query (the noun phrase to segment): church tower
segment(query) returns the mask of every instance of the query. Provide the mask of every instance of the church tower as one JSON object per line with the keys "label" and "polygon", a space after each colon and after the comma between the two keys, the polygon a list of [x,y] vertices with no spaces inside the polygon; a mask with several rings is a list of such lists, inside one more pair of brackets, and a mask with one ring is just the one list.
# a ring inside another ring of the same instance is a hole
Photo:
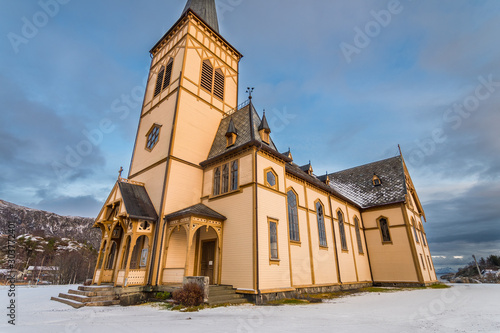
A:
{"label": "church tower", "polygon": [[[211,146],[221,120],[226,113],[237,107],[238,77],[238,66],[242,55],[219,34],[215,0],[188,0],[181,17],[150,51],[152,58],[151,66],[137,133],[128,179],[145,184],[147,190],[159,217],[156,231],[162,230],[162,216],[186,207],[186,204],[199,204],[202,191],[203,171],[199,163],[207,159]],[[154,262],[158,260],[159,251],[156,251]],[[157,232],[154,243],[160,242]]]}

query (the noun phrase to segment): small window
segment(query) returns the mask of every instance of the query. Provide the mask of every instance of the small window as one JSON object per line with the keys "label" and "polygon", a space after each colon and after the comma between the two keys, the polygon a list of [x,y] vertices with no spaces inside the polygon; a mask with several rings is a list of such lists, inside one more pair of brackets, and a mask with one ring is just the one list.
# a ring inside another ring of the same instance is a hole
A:
{"label": "small window", "polygon": [[420,235],[422,240],[423,245],[426,246],[427,246],[427,245],[424,233],[423,232],[423,227],[421,223],[419,226]]}
{"label": "small window", "polygon": [[160,94],[160,93],[162,90],[162,86],[165,74],[165,67],[162,66],[158,74],[154,93],[154,97],[155,97]]}
{"label": "small window", "polygon": [[424,270],[426,270],[426,267],[423,255],[421,254],[420,254],[422,265]]}
{"label": "small window", "polygon": [[266,181],[266,185],[272,188],[277,189],[278,189],[277,175],[276,174],[273,170],[269,170],[265,172]]}
{"label": "small window", "polygon": [[214,172],[214,188],[213,195],[219,195],[220,193],[220,180],[221,176],[220,169],[221,168],[217,167]]}
{"label": "small window", "polygon": [[233,161],[231,165],[231,191],[234,191],[238,189],[238,161]]}
{"label": "small window", "polygon": [[380,179],[377,175],[374,175],[372,179],[373,185],[376,186],[380,186],[382,183]]}
{"label": "small window", "polygon": [[359,221],[357,217],[354,218],[355,225],[356,239],[357,237],[358,250],[359,254],[363,254],[364,253],[361,238],[360,229],[359,225]]}
{"label": "small window", "polygon": [[214,95],[218,98],[222,100],[224,99],[224,94],[225,78],[223,73],[221,69],[217,69],[216,71],[215,69],[214,84]]}
{"label": "small window", "polygon": [[344,217],[342,211],[339,210],[337,213],[339,223],[339,227],[341,240],[341,246],[342,250],[347,251],[348,249],[345,231],[344,222]]}
{"label": "small window", "polygon": [[157,143],[159,139],[160,130],[160,126],[155,124],[150,130],[147,135],[146,149],[150,150],[150,151],[154,148]]}
{"label": "small window", "polygon": [[431,259],[430,258],[428,254],[427,256],[429,268],[431,270],[433,270],[432,265]]}
{"label": "small window", "polygon": [[226,164],[223,166],[222,179],[222,193],[227,193],[229,190],[229,166],[230,165]]}
{"label": "small window", "polygon": [[279,259],[278,252],[278,247],[277,226],[277,221],[269,221],[270,239],[270,259],[273,260],[277,260]]}
{"label": "small window", "polygon": [[382,237],[382,241],[385,243],[391,242],[391,239],[389,229],[388,220],[385,218],[380,218],[379,221],[379,225]]}
{"label": "small window", "polygon": [[296,195],[293,190],[289,190],[287,193],[288,214],[288,218],[290,238],[291,241],[296,241],[296,242],[300,241],[299,229],[298,218],[297,199]]}
{"label": "small window", "polygon": [[418,234],[416,228],[416,223],[414,219],[412,217],[412,226],[415,238],[415,240],[418,244],[419,243],[419,239]]}
{"label": "small window", "polygon": [[203,61],[202,67],[201,82],[201,87],[208,91],[208,92],[212,93],[212,88],[214,72],[213,67],[209,59]]}
{"label": "small window", "polygon": [[325,228],[324,217],[323,207],[321,203],[317,201],[316,205],[317,219],[318,226],[319,238],[320,246],[325,247],[327,246],[326,232]]}

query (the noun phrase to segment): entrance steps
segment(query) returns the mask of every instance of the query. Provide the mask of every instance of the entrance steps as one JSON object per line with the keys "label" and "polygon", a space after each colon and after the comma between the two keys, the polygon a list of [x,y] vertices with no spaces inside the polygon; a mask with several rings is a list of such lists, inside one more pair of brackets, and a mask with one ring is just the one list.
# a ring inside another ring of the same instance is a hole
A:
{"label": "entrance steps", "polygon": [[237,294],[235,289],[231,286],[220,285],[218,286],[209,286],[208,305],[231,304],[236,304],[247,303],[246,299],[242,294]]}
{"label": "entrance steps", "polygon": [[109,286],[79,286],[77,290],[69,290],[68,293],[61,293],[56,297],[51,297],[51,300],[57,301],[71,306],[74,308],[80,308],[84,306],[102,306],[119,305],[120,301],[118,296],[114,290],[116,288]]}

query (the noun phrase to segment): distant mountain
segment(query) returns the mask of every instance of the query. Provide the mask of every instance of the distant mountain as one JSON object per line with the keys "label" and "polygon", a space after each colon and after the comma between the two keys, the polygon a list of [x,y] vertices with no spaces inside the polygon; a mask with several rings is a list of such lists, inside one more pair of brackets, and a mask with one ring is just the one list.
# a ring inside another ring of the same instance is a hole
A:
{"label": "distant mountain", "polygon": [[31,234],[43,236],[54,236],[60,238],[66,238],[75,240],[79,242],[86,242],[98,248],[100,244],[101,234],[100,230],[92,227],[94,219],[89,218],[66,216],[61,216],[54,213],[29,208],[17,205],[6,201],[0,200],[0,234],[6,234],[8,231],[8,226],[9,222],[15,222],[16,226],[16,235]]}
{"label": "distant mountain", "polygon": [[436,270],[436,274],[441,275],[439,274],[443,274],[456,273],[457,271],[458,270],[448,267],[444,268],[437,268]]}

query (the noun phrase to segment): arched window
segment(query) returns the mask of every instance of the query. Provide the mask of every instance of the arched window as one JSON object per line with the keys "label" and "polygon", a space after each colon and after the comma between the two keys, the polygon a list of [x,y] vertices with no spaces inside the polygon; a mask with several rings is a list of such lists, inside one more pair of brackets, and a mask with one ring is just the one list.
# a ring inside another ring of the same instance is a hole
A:
{"label": "arched window", "polygon": [[117,245],[115,241],[112,241],[110,252],[109,251],[107,262],[106,269],[110,270],[114,268],[114,263],[117,250]]}
{"label": "arched window", "polygon": [[416,223],[414,219],[412,217],[412,227],[413,229],[416,242],[419,243],[419,239],[418,234],[416,228]]}
{"label": "arched window", "polygon": [[165,68],[166,67],[162,66],[158,74],[156,84],[154,93],[154,97],[155,97],[160,94],[160,93],[162,90],[162,86],[165,74]]}
{"label": "arched window", "polygon": [[363,250],[361,238],[359,223],[359,221],[357,217],[354,218],[355,225],[356,239],[357,237],[358,250],[359,254],[363,254],[364,253]]}
{"label": "arched window", "polygon": [[343,214],[341,210],[340,209],[337,213],[338,217],[340,234],[341,240],[341,249],[347,251],[348,249],[346,238],[344,223],[344,218]]}
{"label": "arched window", "polygon": [[273,260],[278,260],[279,258],[278,246],[277,225],[277,221],[273,220],[269,220],[270,240],[270,259]]}
{"label": "arched window", "polygon": [[209,92],[212,93],[212,88],[214,72],[213,67],[210,61],[211,60],[206,59],[205,61],[204,59],[202,66],[201,83],[201,87],[205,89]]}
{"label": "arched window", "polygon": [[288,215],[289,231],[290,241],[300,241],[298,218],[297,198],[293,190],[289,190],[287,193]]}
{"label": "arched window", "polygon": [[222,193],[227,193],[229,190],[229,168],[228,164],[226,164],[223,166],[222,179]]}
{"label": "arched window", "polygon": [[99,258],[99,262],[97,266],[100,270],[102,267],[102,265],[104,261],[105,253],[106,249],[107,241],[105,240],[102,247],[100,256]]}
{"label": "arched window", "polygon": [[237,190],[238,188],[238,161],[236,160],[237,161],[233,161],[231,165],[231,191]]}
{"label": "arched window", "polygon": [[213,195],[219,195],[220,193],[220,177],[221,177],[220,173],[220,169],[221,168],[217,167],[214,172],[214,186]]}
{"label": "arched window", "polygon": [[121,269],[126,269],[130,248],[131,238],[129,235],[125,244],[122,262],[120,268]]}
{"label": "arched window", "polygon": [[173,59],[170,59],[167,65],[164,78],[162,90],[169,86],[171,82],[172,71],[173,67]]}
{"label": "arched window", "polygon": [[138,238],[136,242],[132,252],[130,265],[130,269],[137,269],[142,268],[147,266],[147,261],[148,257],[149,243],[148,245],[149,240],[147,236],[143,235]]}
{"label": "arched window", "polygon": [[385,243],[386,242],[391,242],[391,238],[389,230],[388,220],[385,218],[379,218],[378,223],[379,221],[379,226],[382,237],[382,241]]}
{"label": "arched window", "polygon": [[426,246],[427,246],[426,240],[425,237],[423,230],[423,227],[421,223],[419,226],[420,235],[422,240],[423,245]]}
{"label": "arched window", "polygon": [[224,75],[221,69],[216,69],[214,73],[215,73],[214,80],[214,95],[218,98],[222,100],[224,99],[224,95],[225,79]]}
{"label": "arched window", "polygon": [[326,232],[325,230],[324,213],[322,204],[318,201],[316,204],[317,221],[318,225],[319,238],[320,246],[326,247],[327,245]]}

